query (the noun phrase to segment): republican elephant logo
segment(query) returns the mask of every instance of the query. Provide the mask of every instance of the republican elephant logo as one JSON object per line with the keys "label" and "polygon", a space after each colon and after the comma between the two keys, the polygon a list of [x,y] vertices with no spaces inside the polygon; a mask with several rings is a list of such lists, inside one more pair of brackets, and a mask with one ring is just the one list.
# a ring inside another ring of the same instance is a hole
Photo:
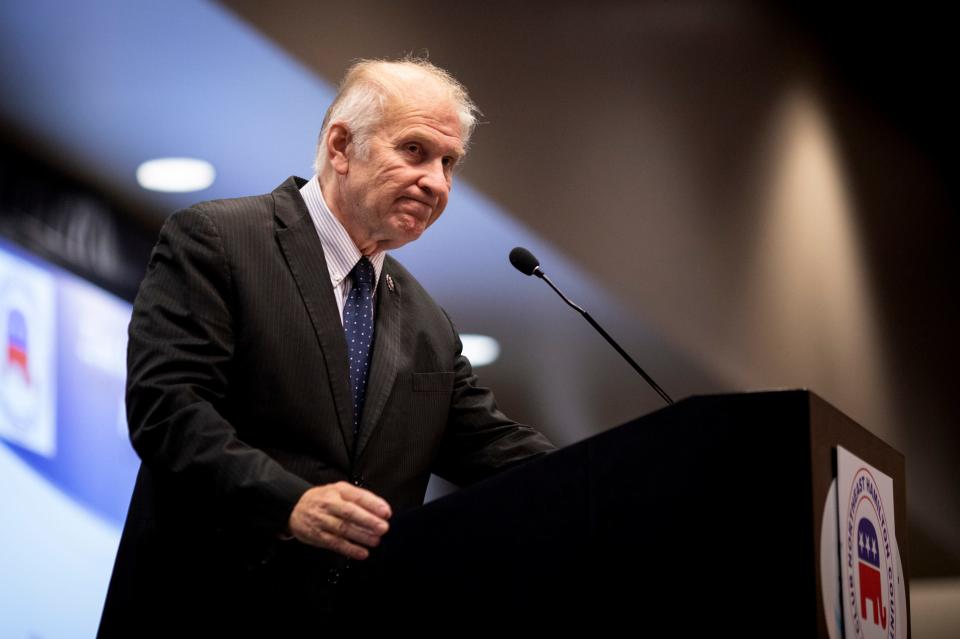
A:
{"label": "republican elephant logo", "polygon": [[7,343],[6,366],[19,371],[25,383],[29,385],[30,380],[27,356],[27,327],[24,315],[18,309],[12,309],[8,315],[7,330]]}
{"label": "republican elephant logo", "polygon": [[862,619],[867,620],[867,601],[872,603],[873,623],[886,630],[887,623],[887,610],[882,604],[882,593],[879,546],[876,530],[871,521],[866,518],[861,518],[858,524],[858,562],[860,615]]}

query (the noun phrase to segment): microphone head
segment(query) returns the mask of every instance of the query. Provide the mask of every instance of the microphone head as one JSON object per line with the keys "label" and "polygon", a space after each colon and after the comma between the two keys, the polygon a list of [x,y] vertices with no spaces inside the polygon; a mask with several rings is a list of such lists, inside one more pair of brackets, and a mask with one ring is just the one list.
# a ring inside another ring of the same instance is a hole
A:
{"label": "microphone head", "polygon": [[535,256],[528,250],[522,247],[516,247],[509,253],[509,259],[512,265],[521,272],[528,276],[533,275],[539,266],[539,262]]}

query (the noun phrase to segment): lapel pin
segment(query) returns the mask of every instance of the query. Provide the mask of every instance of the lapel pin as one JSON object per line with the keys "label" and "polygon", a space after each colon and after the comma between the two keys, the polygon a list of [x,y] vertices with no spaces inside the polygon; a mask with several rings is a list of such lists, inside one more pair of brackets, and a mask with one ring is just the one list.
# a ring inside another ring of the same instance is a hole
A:
{"label": "lapel pin", "polygon": [[395,288],[394,282],[390,274],[386,274],[386,281],[389,291],[394,292]]}

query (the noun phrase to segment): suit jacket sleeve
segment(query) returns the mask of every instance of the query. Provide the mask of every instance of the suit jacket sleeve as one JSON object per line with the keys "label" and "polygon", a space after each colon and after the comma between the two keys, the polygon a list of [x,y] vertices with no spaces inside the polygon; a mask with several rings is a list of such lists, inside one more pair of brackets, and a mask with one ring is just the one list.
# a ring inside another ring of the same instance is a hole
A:
{"label": "suit jacket sleeve", "polygon": [[557,449],[546,437],[531,427],[512,421],[498,409],[492,391],[477,385],[477,378],[468,359],[462,353],[462,343],[455,327],[447,314],[456,344],[454,382],[448,422],[433,472],[457,485],[467,485],[488,477],[524,462],[547,454]]}
{"label": "suit jacket sleeve", "polygon": [[211,511],[268,532],[282,531],[296,502],[311,484],[286,470],[264,452],[243,442],[224,414],[234,343],[230,266],[214,222],[200,209],[184,209],[173,214],[163,226],[135,302],[129,332],[126,402],[131,441],[140,458],[160,479],[187,488],[193,497],[209,505]]}

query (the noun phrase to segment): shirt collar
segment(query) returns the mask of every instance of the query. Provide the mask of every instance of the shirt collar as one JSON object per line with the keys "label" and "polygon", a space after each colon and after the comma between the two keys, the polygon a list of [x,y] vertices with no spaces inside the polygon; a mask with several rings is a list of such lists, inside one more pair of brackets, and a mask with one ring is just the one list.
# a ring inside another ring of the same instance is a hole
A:
{"label": "shirt collar", "polygon": [[[340,285],[363,255],[354,243],[341,223],[332,213],[326,203],[316,174],[299,190],[302,196],[321,241],[332,285],[336,287]],[[368,258],[375,268],[374,291],[379,280],[386,254],[384,251],[379,251]]]}

